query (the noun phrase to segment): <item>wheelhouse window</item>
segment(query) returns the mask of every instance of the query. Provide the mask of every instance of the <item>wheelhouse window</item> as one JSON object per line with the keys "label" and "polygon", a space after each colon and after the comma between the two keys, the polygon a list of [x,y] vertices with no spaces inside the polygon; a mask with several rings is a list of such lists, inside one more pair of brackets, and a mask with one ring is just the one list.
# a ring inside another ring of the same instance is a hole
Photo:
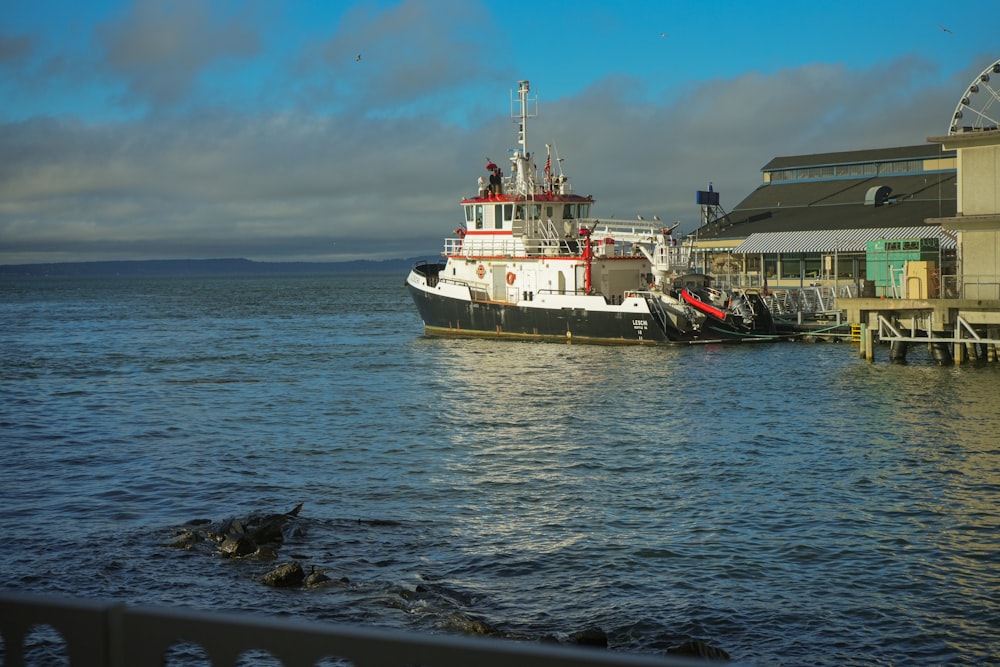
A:
{"label": "wheelhouse window", "polygon": [[475,229],[480,230],[484,229],[484,206],[480,204],[475,206]]}

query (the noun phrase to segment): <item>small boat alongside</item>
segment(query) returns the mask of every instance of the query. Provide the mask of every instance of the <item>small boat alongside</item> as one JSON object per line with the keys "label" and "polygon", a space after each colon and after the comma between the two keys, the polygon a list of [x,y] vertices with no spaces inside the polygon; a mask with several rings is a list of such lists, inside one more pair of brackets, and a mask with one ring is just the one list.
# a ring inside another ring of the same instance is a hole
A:
{"label": "small boat alongside", "polygon": [[477,193],[461,200],[462,224],[445,242],[441,261],[416,263],[405,280],[428,335],[497,337],[532,340],[639,345],[774,339],[776,327],[760,294],[742,291],[730,293],[712,288],[707,276],[689,273],[690,250],[673,235],[677,225],[667,227],[659,221],[598,219],[592,215],[594,197],[575,194],[554,145],[547,144],[541,174],[527,143],[527,125],[537,106],[527,81],[521,81],[510,102],[517,129],[517,147],[511,151],[509,174],[489,159],[477,181]]}

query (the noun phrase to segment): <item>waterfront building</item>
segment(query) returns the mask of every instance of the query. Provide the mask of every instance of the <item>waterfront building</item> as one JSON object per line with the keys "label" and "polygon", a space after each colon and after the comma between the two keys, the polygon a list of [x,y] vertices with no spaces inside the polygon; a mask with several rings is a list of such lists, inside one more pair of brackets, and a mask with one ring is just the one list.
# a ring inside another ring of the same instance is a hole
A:
{"label": "waterfront building", "polygon": [[[848,322],[859,323],[861,330],[861,357],[874,360],[874,339],[890,344],[892,360],[905,360],[907,348],[912,343],[927,344],[939,361],[960,363],[967,358],[997,362],[1000,349],[1000,130],[994,127],[953,129],[950,135],[927,139],[957,154],[957,204],[954,216],[931,216],[925,221],[931,229],[941,228],[956,237],[956,263],[953,287],[940,296],[905,293],[898,299],[859,298],[844,300]],[[1000,60],[993,67],[1000,74]]]}
{"label": "waterfront building", "polygon": [[873,242],[889,240],[938,248],[926,281],[940,284],[943,274],[952,271],[955,263],[956,236],[937,225],[927,225],[924,220],[956,215],[957,153],[945,145],[923,145],[861,150],[774,158],[762,168],[763,182],[730,212],[717,205],[703,205],[703,223],[690,238],[697,268],[713,277],[717,283],[741,287],[796,288],[821,284],[830,286],[843,296],[858,295],[865,284]]}
{"label": "waterfront building", "polygon": [[940,144],[943,148],[957,152],[958,171],[957,190],[957,211],[953,217],[934,216],[925,221],[930,225],[938,226],[955,234],[957,239],[956,295],[966,299],[989,300],[1000,300],[1000,130],[995,129],[986,131],[957,133],[946,136],[929,138],[928,141]]}

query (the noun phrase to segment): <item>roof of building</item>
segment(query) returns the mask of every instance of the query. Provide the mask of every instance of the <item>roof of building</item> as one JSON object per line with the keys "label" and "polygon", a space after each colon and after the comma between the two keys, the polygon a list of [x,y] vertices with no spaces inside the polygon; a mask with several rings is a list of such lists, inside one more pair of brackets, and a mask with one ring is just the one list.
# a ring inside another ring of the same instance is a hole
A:
{"label": "roof of building", "polygon": [[956,155],[953,151],[946,151],[939,145],[927,143],[912,146],[823,153],[795,156],[788,156],[776,157],[763,167],[761,171],[768,171],[799,167],[819,166],[918,159],[936,158]]}
{"label": "roof of building", "polygon": [[883,239],[909,239],[938,238],[942,250],[956,249],[956,238],[933,224],[909,227],[872,228],[759,233],[752,234],[741,244],[731,251],[735,254],[756,254],[818,252],[834,253],[839,252],[864,252],[868,242]]}
{"label": "roof of building", "polygon": [[[956,172],[952,170],[880,175],[859,178],[834,178],[822,180],[802,180],[773,182],[759,186],[730,212],[698,229],[696,233],[699,240],[747,238],[750,234],[817,230],[876,229],[919,226],[927,219],[954,216],[957,210]],[[876,189],[888,187],[877,206],[871,201]]]}

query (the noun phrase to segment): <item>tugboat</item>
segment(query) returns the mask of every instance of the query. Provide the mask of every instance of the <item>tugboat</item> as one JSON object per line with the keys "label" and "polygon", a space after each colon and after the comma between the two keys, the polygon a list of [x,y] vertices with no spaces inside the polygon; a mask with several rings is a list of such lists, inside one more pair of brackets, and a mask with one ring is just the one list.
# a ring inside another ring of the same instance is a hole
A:
{"label": "tugboat", "polygon": [[727,292],[712,288],[707,276],[690,273],[690,250],[673,235],[677,225],[666,227],[656,217],[651,221],[601,220],[592,216],[593,197],[574,194],[555,146],[546,143],[544,166],[540,175],[527,143],[527,119],[537,116],[537,97],[533,96],[528,81],[518,81],[517,96],[511,93],[511,110],[517,129],[517,147],[511,150],[509,174],[488,158],[475,195],[460,200],[464,218],[454,237],[446,238],[441,261],[416,263],[405,280],[428,335],[503,338],[566,342],[651,345],[675,343],[774,340],[775,325],[762,297],[754,292]]}

